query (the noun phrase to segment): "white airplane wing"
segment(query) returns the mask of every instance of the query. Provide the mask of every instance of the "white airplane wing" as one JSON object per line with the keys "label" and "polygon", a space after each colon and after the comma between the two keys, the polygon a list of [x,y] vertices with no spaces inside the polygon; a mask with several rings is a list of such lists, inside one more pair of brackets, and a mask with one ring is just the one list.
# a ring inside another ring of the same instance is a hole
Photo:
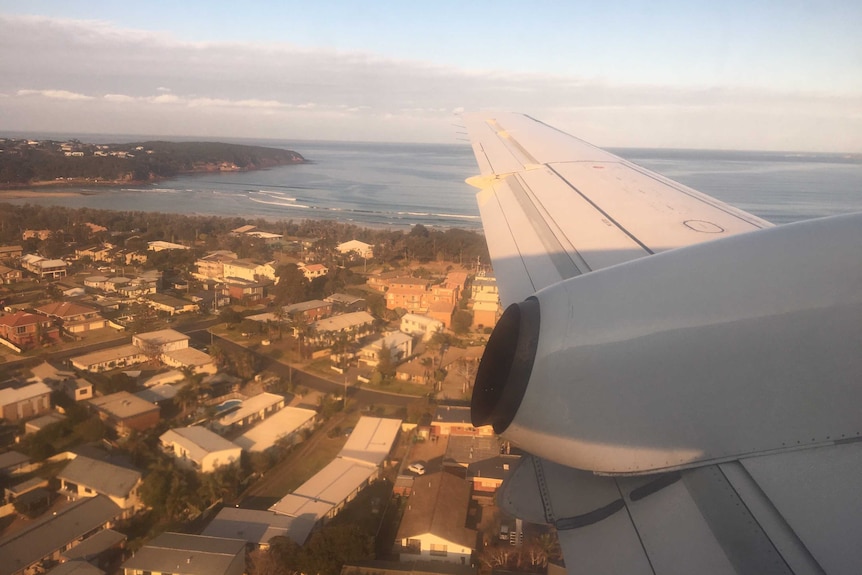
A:
{"label": "white airplane wing", "polygon": [[477,197],[501,298],[507,309],[486,348],[473,395],[473,423],[488,424],[529,452],[501,490],[498,501],[508,511],[527,520],[556,526],[569,573],[857,573],[862,571],[862,489],[858,487],[862,471],[862,277],[862,217],[844,216],[776,228],[767,222],[590,145],[524,115],[465,116],[480,174],[467,182],[480,189]]}

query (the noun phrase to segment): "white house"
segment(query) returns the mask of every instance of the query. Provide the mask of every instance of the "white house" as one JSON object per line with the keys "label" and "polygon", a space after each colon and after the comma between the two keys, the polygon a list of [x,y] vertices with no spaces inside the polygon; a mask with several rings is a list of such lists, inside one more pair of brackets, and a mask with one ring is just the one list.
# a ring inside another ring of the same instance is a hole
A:
{"label": "white house", "polygon": [[355,253],[364,258],[373,258],[373,246],[358,240],[352,240],[339,244],[336,249],[342,254]]}
{"label": "white house", "polygon": [[412,351],[413,338],[409,335],[401,332],[391,332],[374,341],[360,349],[359,354],[359,360],[373,367],[379,363],[380,353],[385,345],[389,350],[392,361],[397,362],[411,355]]}
{"label": "white house", "polygon": [[160,436],[161,445],[176,458],[179,462],[202,472],[212,472],[220,466],[231,464],[239,460],[242,449],[219,435],[203,427],[197,426],[171,429]]}
{"label": "white house", "polygon": [[470,497],[471,483],[445,471],[419,477],[414,480],[413,488],[396,537],[396,549],[399,553],[401,561],[422,560],[434,560],[465,564],[469,564],[477,540],[476,531],[466,527],[466,522]]}
{"label": "white house", "polygon": [[150,351],[161,354],[172,351],[188,348],[189,336],[172,329],[161,330],[134,335],[132,339],[132,344],[145,351]]}
{"label": "white house", "polygon": [[399,328],[401,332],[414,336],[421,336],[424,341],[430,339],[435,332],[443,331],[444,327],[442,322],[431,317],[410,313],[406,313],[401,319],[400,327]]}

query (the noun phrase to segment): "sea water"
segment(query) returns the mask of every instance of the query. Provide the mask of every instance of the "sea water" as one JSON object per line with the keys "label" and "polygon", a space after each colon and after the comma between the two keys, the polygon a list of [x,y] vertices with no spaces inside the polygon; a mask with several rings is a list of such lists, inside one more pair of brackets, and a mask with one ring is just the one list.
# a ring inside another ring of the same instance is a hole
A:
{"label": "sea water", "polygon": [[[474,190],[463,181],[478,172],[470,146],[462,145],[289,141],[247,141],[242,142],[297,150],[309,163],[283,166],[266,170],[185,175],[148,185],[66,188],[80,194],[8,200],[12,202],[119,210],[150,211],[291,220],[310,219],[332,219],[364,226],[406,228],[417,225],[479,229],[481,225]],[[633,162],[773,222],[782,223],[841,213],[862,211],[862,159],[859,155],[679,150],[617,149],[611,151]]]}

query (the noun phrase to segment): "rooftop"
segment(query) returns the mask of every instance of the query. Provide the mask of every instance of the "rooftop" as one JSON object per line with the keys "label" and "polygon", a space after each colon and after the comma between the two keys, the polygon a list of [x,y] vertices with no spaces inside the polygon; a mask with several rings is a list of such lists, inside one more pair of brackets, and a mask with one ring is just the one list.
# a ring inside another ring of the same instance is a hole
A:
{"label": "rooftop", "polygon": [[0,406],[3,406],[37,397],[42,395],[51,393],[51,388],[45,384],[40,382],[36,382],[17,387],[9,387],[0,389]]}
{"label": "rooftop", "polygon": [[268,543],[271,538],[278,536],[288,537],[301,546],[305,541],[314,525],[314,520],[298,517],[290,517],[269,511],[246,509],[231,507],[224,507],[208,525],[203,531],[201,535],[216,537],[223,537],[241,539],[259,545]]}
{"label": "rooftop", "polygon": [[283,309],[285,314],[290,314],[307,311],[323,307],[331,307],[332,303],[330,302],[315,299],[286,306]]}
{"label": "rooftop", "polygon": [[314,329],[319,332],[327,332],[340,331],[349,329],[374,322],[374,317],[369,313],[365,311],[359,311],[331,317],[316,321],[312,325]]}
{"label": "rooftop", "polygon": [[206,428],[198,426],[170,429],[160,436],[162,443],[177,443],[186,449],[190,459],[200,462],[206,455],[227,450],[237,450],[238,446]]}
{"label": "rooftop", "polygon": [[377,466],[346,459],[336,458],[320,471],[293,492],[269,508],[275,512],[296,517],[307,515],[315,515],[318,519],[325,516],[331,509],[342,502],[377,472]]}
{"label": "rooftop", "polygon": [[136,570],[187,575],[218,575],[226,572],[238,555],[244,555],[246,540],[166,532],[158,536],[143,547],[121,566],[127,570]]}
{"label": "rooftop", "polygon": [[417,478],[414,482],[413,490],[396,536],[396,540],[406,539],[425,534],[432,534],[465,547],[474,548],[476,541],[476,533],[466,527],[467,515],[471,489],[470,483],[452,474],[444,472],[438,472]]}
{"label": "rooftop", "polygon": [[142,355],[142,350],[134,345],[128,344],[120,346],[97,351],[72,358],[72,361],[80,365],[93,365],[106,363],[136,356]]}
{"label": "rooftop", "polygon": [[257,413],[284,401],[284,397],[280,395],[266,392],[264,392],[243,401],[239,408],[219,419],[218,423],[223,426],[229,426],[241,421],[251,415]]}
{"label": "rooftop", "polygon": [[96,309],[73,302],[54,302],[35,308],[40,312],[46,315],[59,317],[61,318],[79,315],[97,313]]}
{"label": "rooftop", "polygon": [[0,555],[3,559],[0,563],[0,575],[11,575],[87,534],[119,516],[121,512],[120,508],[104,495],[80,499],[58,510],[55,515],[48,515],[29,523],[22,529],[0,540]]}
{"label": "rooftop", "polygon": [[194,348],[189,347],[165,352],[164,355],[174,360],[187,367],[202,366],[213,362],[213,358],[209,354]]}
{"label": "rooftop", "polygon": [[135,336],[137,339],[153,345],[162,345],[179,341],[187,341],[191,338],[189,336],[172,329],[164,329],[151,332],[141,333]]}
{"label": "rooftop", "polygon": [[341,451],[339,457],[351,459],[378,465],[384,460],[391,450],[397,438],[402,420],[370,417],[361,417]]}
{"label": "rooftop", "polygon": [[99,493],[110,496],[124,498],[128,496],[131,491],[141,479],[141,472],[84,456],[78,455],[58,474],[58,478],[90,488]]}
{"label": "rooftop", "polygon": [[130,393],[125,391],[121,391],[116,393],[88,400],[92,405],[115,418],[120,420],[146,413],[159,410],[158,406],[135,396]]}
{"label": "rooftop", "polygon": [[256,425],[251,429],[234,439],[235,444],[250,452],[261,452],[271,447],[282,437],[287,436],[316,416],[316,412],[312,410],[288,406]]}

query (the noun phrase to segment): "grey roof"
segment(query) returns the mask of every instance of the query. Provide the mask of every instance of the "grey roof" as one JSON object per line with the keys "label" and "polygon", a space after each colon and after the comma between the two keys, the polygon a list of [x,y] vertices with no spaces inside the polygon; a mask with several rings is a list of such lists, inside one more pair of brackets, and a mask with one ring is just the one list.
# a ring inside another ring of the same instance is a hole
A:
{"label": "grey roof", "polygon": [[224,573],[238,555],[244,554],[246,541],[239,539],[233,539],[167,532],[160,535],[138,551],[135,556],[125,562],[123,566],[126,570],[133,569],[182,575],[218,575]]}
{"label": "grey roof", "polygon": [[65,562],[48,572],[47,575],[104,575],[105,572],[85,561],[77,560]]}
{"label": "grey roof", "polygon": [[65,560],[70,561],[81,560],[86,561],[96,557],[101,553],[119,544],[127,539],[126,535],[110,529],[103,529],[72,548],[60,554]]}
{"label": "grey roof", "polygon": [[126,391],[121,391],[116,393],[91,399],[89,403],[98,409],[117,419],[122,420],[154,411],[159,411],[159,407],[156,405],[137,397]]}
{"label": "grey roof", "polygon": [[26,455],[15,451],[9,451],[4,453],[0,454],[0,472],[20,466],[28,464],[30,462],[30,458]]}
{"label": "grey roof", "polygon": [[58,478],[91,488],[98,493],[111,496],[125,498],[141,478],[141,473],[137,471],[80,455],[73,460],[58,474]]}
{"label": "grey roof", "polygon": [[462,423],[472,425],[471,420],[471,414],[470,407],[454,406],[438,406],[435,412],[435,422],[448,423]]}
{"label": "grey roof", "polygon": [[311,520],[286,516],[269,511],[246,509],[231,507],[224,507],[203,531],[201,535],[243,539],[251,543],[260,545],[268,543],[274,536],[285,536],[302,545],[314,524]]}
{"label": "grey roof", "polygon": [[452,474],[444,472],[437,472],[415,479],[410,504],[404,513],[397,533],[396,540],[409,538],[429,533],[465,547],[474,548],[476,541],[476,532],[466,527],[467,512],[470,500],[471,488],[470,483]]}
{"label": "grey roof", "polygon": [[191,426],[187,427],[170,429],[160,436],[160,440],[164,443],[177,443],[187,450],[189,458],[199,463],[209,454],[225,451],[239,450],[238,446],[228,440],[208,429],[200,426]]}
{"label": "grey roof", "polygon": [[285,314],[290,314],[307,311],[320,308],[321,307],[331,307],[332,303],[326,301],[316,300],[311,300],[297,303],[285,306],[283,308]]}
{"label": "grey roof", "polygon": [[90,498],[83,498],[59,510],[56,515],[48,515],[29,524],[24,528],[0,540],[0,575],[11,575],[51,554],[119,516],[121,512],[120,508],[104,495]]}
{"label": "grey roof", "polygon": [[501,446],[501,439],[497,436],[478,436],[454,435],[450,435],[445,456],[443,461],[445,465],[457,465],[466,466],[472,463],[495,457],[500,454]]}

